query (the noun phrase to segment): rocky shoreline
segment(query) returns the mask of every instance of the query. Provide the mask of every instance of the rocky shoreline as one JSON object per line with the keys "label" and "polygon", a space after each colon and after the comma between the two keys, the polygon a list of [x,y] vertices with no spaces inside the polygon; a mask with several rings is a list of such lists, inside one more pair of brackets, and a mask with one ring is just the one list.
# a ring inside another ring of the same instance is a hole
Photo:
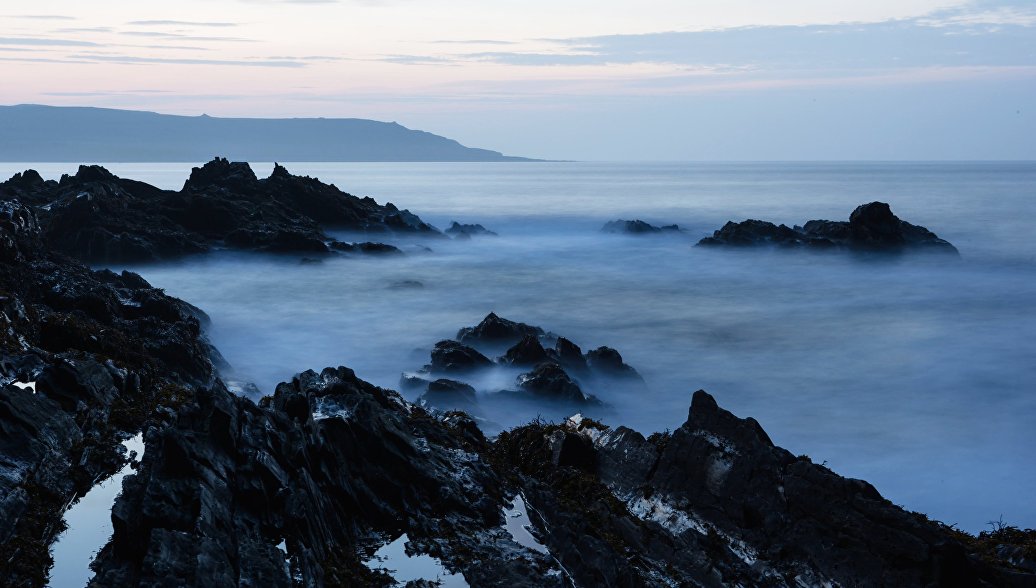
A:
{"label": "rocky shoreline", "polygon": [[[26,172],[0,185],[0,332],[3,341],[0,416],[0,576],[11,586],[45,586],[50,563],[49,547],[61,532],[64,510],[98,481],[112,475],[129,461],[120,441],[143,431],[147,449],[112,510],[114,534],[95,560],[93,586],[393,586],[391,573],[367,564],[377,548],[406,535],[410,552],[430,555],[475,586],[1036,586],[1036,533],[1006,527],[973,537],[892,504],[867,482],[845,478],[774,445],[756,420],[737,418],[702,390],[694,393],[686,422],[675,431],[644,436],[625,427],[610,427],[581,414],[559,423],[537,421],[487,438],[476,420],[440,399],[463,397],[471,369],[512,368],[521,372],[515,392],[573,400],[572,412],[593,410],[583,387],[596,372],[637,382],[636,372],[610,347],[584,353],[566,338],[494,315],[434,346],[424,382],[424,406],[363,381],[346,367],[303,372],[257,403],[234,394],[218,379],[222,360],[204,336],[205,313],[152,287],[139,274],[89,270],[82,261],[157,260],[225,247],[277,252],[279,243],[335,249],[322,227],[341,226],[372,233],[439,234],[415,216],[276,169],[269,179],[259,181],[245,165],[216,160],[195,171],[182,192],[166,192],[89,167],[56,183]],[[223,225],[200,226],[197,219],[229,218],[197,213],[216,204],[241,213],[251,198],[278,202]],[[507,523],[520,497],[531,539],[518,537]],[[479,233],[469,224],[457,234]]]}

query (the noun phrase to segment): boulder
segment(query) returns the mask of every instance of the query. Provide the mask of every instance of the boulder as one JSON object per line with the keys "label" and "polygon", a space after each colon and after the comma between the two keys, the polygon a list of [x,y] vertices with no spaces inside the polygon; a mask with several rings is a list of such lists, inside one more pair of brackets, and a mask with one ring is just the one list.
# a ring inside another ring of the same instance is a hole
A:
{"label": "boulder", "polygon": [[545,335],[543,329],[536,327],[502,318],[491,311],[477,326],[462,328],[457,335],[457,340],[464,343],[482,343],[511,345],[519,341],[525,336],[530,335],[540,337]]}
{"label": "boulder", "polygon": [[493,362],[475,349],[453,340],[444,340],[436,343],[431,353],[431,362],[428,367],[430,371],[446,373],[459,373],[492,366]]}

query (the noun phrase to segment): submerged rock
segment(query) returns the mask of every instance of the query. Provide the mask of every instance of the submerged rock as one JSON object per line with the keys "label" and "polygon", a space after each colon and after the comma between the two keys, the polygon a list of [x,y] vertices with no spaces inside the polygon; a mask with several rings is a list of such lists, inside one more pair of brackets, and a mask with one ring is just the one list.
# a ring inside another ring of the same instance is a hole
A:
{"label": "submerged rock", "polygon": [[814,220],[793,228],[758,220],[747,220],[739,223],[729,222],[711,236],[700,240],[698,246],[736,246],[745,247],[767,245],[794,248],[808,247],[815,248],[841,248],[863,252],[898,253],[911,250],[923,250],[958,255],[956,248],[924,227],[913,225],[896,217],[887,203],[874,202],[858,206],[851,215],[849,222]]}
{"label": "submerged rock", "polygon": [[480,224],[463,224],[453,221],[450,227],[445,230],[445,233],[455,238],[470,238],[473,236],[497,236],[497,233],[489,230]]}
{"label": "submerged rock", "polygon": [[656,234],[664,232],[682,232],[678,225],[654,226],[642,220],[624,220],[620,219],[608,222],[602,227],[601,231],[607,233],[619,233],[640,235],[649,234]]}
{"label": "submerged rock", "polygon": [[[481,414],[502,413],[511,414],[539,406],[560,416],[565,407],[577,410],[604,410],[608,407],[591,392],[595,389],[607,389],[617,383],[622,385],[624,392],[639,391],[645,384],[635,369],[624,363],[620,354],[610,347],[600,347],[584,355],[579,346],[569,340],[550,333],[539,327],[507,319],[490,312],[477,326],[459,329],[458,338],[465,343],[450,340],[437,343],[431,352],[431,362],[412,378],[426,377],[434,379],[434,374],[449,374],[450,379],[472,386],[478,393],[473,399]],[[429,409],[450,410],[457,408],[456,404],[445,402],[438,405],[437,397],[425,395],[421,400]],[[419,382],[408,380],[403,385],[408,391],[423,390]],[[499,354],[503,350],[494,362],[481,352]],[[513,389],[504,382],[514,382]],[[486,426],[499,426],[493,421]]]}

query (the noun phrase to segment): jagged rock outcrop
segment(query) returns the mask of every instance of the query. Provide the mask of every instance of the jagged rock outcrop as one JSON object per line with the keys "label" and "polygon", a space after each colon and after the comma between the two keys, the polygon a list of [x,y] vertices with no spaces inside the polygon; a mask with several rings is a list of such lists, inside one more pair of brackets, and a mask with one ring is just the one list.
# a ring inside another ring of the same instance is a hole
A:
{"label": "jagged rock outcrop", "polygon": [[82,166],[74,176],[64,175],[59,182],[42,180],[32,169],[0,184],[0,200],[15,200],[38,207],[46,243],[52,248],[92,263],[143,262],[175,258],[225,247],[281,253],[327,254],[332,251],[367,253],[398,252],[395,247],[375,243],[343,244],[325,235],[326,228],[374,234],[406,233],[436,237],[442,234],[408,211],[400,210],[390,203],[382,205],[369,198],[358,198],[314,178],[295,176],[278,164],[267,179],[258,179],[248,164],[219,158],[194,169],[180,192],[163,190],[135,180],[119,178],[100,166]]}
{"label": "jagged rock outcrop", "polygon": [[[521,404],[538,406],[558,416],[570,409],[595,411],[608,408],[592,391],[598,388],[621,386],[624,391],[641,391],[646,384],[635,369],[624,362],[618,351],[608,347],[600,347],[584,354],[577,344],[535,326],[503,318],[491,312],[477,326],[459,329],[456,340],[439,341],[431,351],[431,362],[417,372],[401,374],[400,388],[409,393],[422,393],[430,390],[432,380],[443,376],[473,388],[475,395],[439,394],[423,394],[420,401],[430,409],[445,410],[466,409],[481,417],[493,412],[495,406],[509,412]],[[493,422],[480,422],[490,430],[497,430],[499,425]],[[500,382],[509,379],[512,383],[501,386]]]}
{"label": "jagged rock outcrop", "polygon": [[198,308],[165,295],[131,272],[93,271],[45,248],[34,210],[14,200],[0,202],[0,553],[0,577],[13,586],[43,586],[50,560],[49,545],[61,531],[64,508],[98,482],[113,474],[126,462],[120,440],[163,418],[166,411],[190,399],[193,387],[211,381],[218,356],[201,334],[207,318]]}
{"label": "jagged rock outcrop", "polygon": [[[1036,575],[979,559],[954,530],[892,505],[867,483],[848,479],[774,446],[757,422],[724,412],[705,392],[696,392],[687,422],[673,433],[645,437],[624,427],[614,429],[578,416],[560,424],[534,423],[504,433],[490,443],[461,412],[435,417],[391,392],[363,382],[345,367],[304,373],[257,405],[216,386],[180,410],[173,426],[148,432],[148,449],[137,474],[127,479],[113,513],[115,533],[94,564],[97,574],[90,586],[391,586],[393,580],[368,559],[376,548],[406,533],[412,552],[432,555],[472,586],[890,586],[1032,586]],[[522,538],[509,527],[506,515],[528,517]]]}
{"label": "jagged rock outcrop", "polygon": [[164,585],[191,586],[391,586],[391,578],[364,565],[376,547],[406,532],[415,551],[438,557],[450,570],[462,572],[472,586],[564,586],[560,567],[544,554],[521,547],[504,529],[503,505],[514,492],[484,457],[487,442],[468,417],[455,412],[438,421],[392,392],[365,383],[344,367],[304,373],[259,404],[232,395],[219,386],[198,395],[197,403],[181,409],[174,426],[148,433],[148,448],[138,473],[125,481],[123,494],[113,510],[115,533],[94,564],[97,574],[90,587]]}
{"label": "jagged rock outcrop", "polygon": [[631,220],[620,220],[609,221],[602,227],[601,231],[607,233],[616,233],[636,235],[657,234],[665,232],[674,233],[679,233],[681,230],[678,225],[655,226],[639,219]]}
{"label": "jagged rock outcrop", "polygon": [[446,234],[451,236],[456,239],[469,239],[474,236],[499,236],[496,232],[486,229],[482,224],[464,224],[453,221],[450,226],[445,231]]}
{"label": "jagged rock outcrop", "polygon": [[898,253],[909,251],[928,251],[958,255],[957,248],[924,227],[913,225],[896,217],[887,203],[873,202],[858,207],[853,211],[848,222],[821,220],[810,220],[802,226],[791,227],[753,219],[737,223],[729,222],[711,236],[700,240],[698,246],[728,246],[745,247],[766,245],[791,248],[844,249],[861,252]]}

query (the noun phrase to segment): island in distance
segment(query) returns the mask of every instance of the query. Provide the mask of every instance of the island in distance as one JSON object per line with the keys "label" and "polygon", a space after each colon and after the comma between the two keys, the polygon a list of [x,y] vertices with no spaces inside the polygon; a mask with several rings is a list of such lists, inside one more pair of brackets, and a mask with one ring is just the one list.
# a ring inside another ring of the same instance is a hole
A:
{"label": "island in distance", "polygon": [[396,123],[352,118],[296,118],[290,119],[222,118],[206,116],[178,116],[139,111],[80,107],[58,107],[39,105],[0,106],[0,162],[82,162],[190,162],[207,160],[213,153],[222,153],[235,160],[250,161],[308,161],[312,162],[379,161],[419,162],[532,161],[526,158],[506,156],[495,151],[467,147],[454,140],[430,133],[406,128]]}

